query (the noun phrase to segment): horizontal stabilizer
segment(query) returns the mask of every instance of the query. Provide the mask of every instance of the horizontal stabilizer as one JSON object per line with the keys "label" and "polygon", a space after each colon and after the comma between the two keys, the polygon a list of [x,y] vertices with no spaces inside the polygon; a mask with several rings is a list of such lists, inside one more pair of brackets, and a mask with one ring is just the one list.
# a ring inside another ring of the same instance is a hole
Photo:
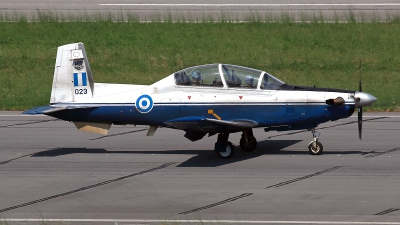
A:
{"label": "horizontal stabilizer", "polygon": [[74,122],[74,123],[77,128],[78,129],[82,131],[94,133],[105,135],[107,135],[109,130],[111,126],[111,123],[102,123],[84,122]]}
{"label": "horizontal stabilizer", "polygon": [[45,111],[46,113],[46,111],[51,109],[52,108],[48,105],[45,106],[41,106],[29,109],[21,113],[24,114],[29,114],[33,115],[38,114],[44,114]]}
{"label": "horizontal stabilizer", "polygon": [[32,114],[30,115],[39,114],[49,114],[58,111],[64,110],[70,108],[62,107],[52,107],[49,105],[47,106],[43,106],[37,107],[27,110],[21,113],[24,114]]}
{"label": "horizontal stabilizer", "polygon": [[37,107],[22,112],[22,114],[32,114],[30,115],[39,114],[51,114],[51,113],[63,110],[77,109],[88,108],[97,108],[101,106],[84,105],[80,105],[76,104],[78,105],[60,105],[56,107],[50,105]]}

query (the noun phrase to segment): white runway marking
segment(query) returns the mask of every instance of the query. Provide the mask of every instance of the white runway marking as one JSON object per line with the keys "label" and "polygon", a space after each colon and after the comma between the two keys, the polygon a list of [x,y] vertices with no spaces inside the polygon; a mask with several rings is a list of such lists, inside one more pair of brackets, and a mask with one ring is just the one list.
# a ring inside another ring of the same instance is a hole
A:
{"label": "white runway marking", "polygon": [[42,221],[49,222],[82,222],[80,223],[89,222],[100,222],[121,223],[203,223],[201,224],[208,223],[217,223],[240,224],[333,224],[364,225],[376,224],[387,225],[400,225],[400,222],[373,222],[351,221],[353,222],[347,221],[259,221],[237,220],[160,220],[156,219],[150,220],[143,220],[135,219],[131,220],[127,219],[0,219],[0,221],[11,222],[44,222]]}
{"label": "white runway marking", "polygon": [[111,3],[109,4],[98,4],[101,6],[198,6],[202,7],[217,6],[217,7],[224,6],[232,7],[233,6],[252,6],[256,7],[261,6],[271,7],[284,6],[400,6],[400,3],[356,3],[330,4],[318,3],[314,4],[310,3],[298,4],[154,4],[117,4]]}

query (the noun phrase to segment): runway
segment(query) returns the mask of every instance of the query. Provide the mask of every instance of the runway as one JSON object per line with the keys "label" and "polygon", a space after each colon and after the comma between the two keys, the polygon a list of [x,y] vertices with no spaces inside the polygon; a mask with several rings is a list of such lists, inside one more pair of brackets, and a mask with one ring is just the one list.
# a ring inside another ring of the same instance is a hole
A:
{"label": "runway", "polygon": [[142,20],[172,19],[177,20],[187,19],[196,21],[198,19],[212,18],[219,21],[222,18],[240,21],[245,21],[257,17],[274,17],[289,16],[296,20],[306,20],[322,16],[329,21],[356,19],[359,20],[385,20],[399,13],[400,9],[400,2],[392,0],[346,0],[323,1],[305,0],[298,1],[284,0],[280,1],[272,0],[253,0],[244,2],[236,0],[218,1],[202,1],[192,0],[188,1],[180,0],[148,0],[144,1],[136,0],[122,0],[118,1],[102,0],[92,0],[88,1],[76,0],[67,1],[55,0],[24,1],[20,0],[0,0],[0,12],[11,16],[16,13],[23,13],[29,16],[35,15],[39,12],[46,13],[46,12],[57,13],[64,15],[78,15],[82,16],[102,14],[107,15],[112,15],[116,18],[121,17],[134,16]]}
{"label": "runway", "polygon": [[[220,159],[213,151],[215,135],[193,143],[183,138],[184,132],[160,128],[153,137],[146,137],[146,126],[113,126],[108,136],[101,136],[76,130],[73,124],[45,116],[33,116],[21,115],[17,112],[0,112],[0,218],[14,224],[36,224],[41,221],[51,224],[61,221],[70,224],[212,224],[219,222],[231,224],[400,224],[400,145],[398,140],[400,136],[400,113],[364,113],[363,140],[358,140],[356,117],[327,123],[319,126],[320,140],[324,146],[324,154],[320,156],[309,156],[307,146],[312,136],[307,131],[265,132],[261,129],[255,129],[255,136],[259,142],[257,149],[251,153],[244,152],[237,147],[234,156],[228,160]],[[239,144],[240,134],[232,134],[230,139],[235,145]]]}

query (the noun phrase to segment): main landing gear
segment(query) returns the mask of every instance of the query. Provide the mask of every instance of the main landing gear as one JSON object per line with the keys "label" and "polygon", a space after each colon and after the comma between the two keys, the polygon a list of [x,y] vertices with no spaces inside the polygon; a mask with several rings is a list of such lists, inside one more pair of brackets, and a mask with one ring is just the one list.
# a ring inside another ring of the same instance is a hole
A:
{"label": "main landing gear", "polygon": [[216,144],[215,142],[215,146],[214,151],[222,158],[227,159],[232,157],[234,153],[234,147],[232,143],[228,141],[229,135],[229,133],[220,133],[222,134],[218,134],[218,138]]}
{"label": "main landing gear", "polygon": [[313,141],[310,142],[308,146],[309,151],[310,155],[321,155],[323,151],[323,146],[318,140],[320,135],[314,128],[310,130],[312,133],[313,137]]}
{"label": "main landing gear", "polygon": [[240,147],[241,147],[243,151],[248,152],[252,152],[257,146],[257,141],[253,134],[253,133],[252,129],[247,130],[243,131],[242,136],[240,140]]}
{"label": "main landing gear", "polygon": [[[227,159],[232,157],[234,153],[234,147],[232,143],[228,141],[229,135],[229,133],[220,133],[222,134],[218,134],[218,137],[214,150],[221,158]],[[252,129],[247,130],[243,131],[242,136],[240,140],[240,146],[244,152],[252,152],[257,146],[257,141],[253,134],[253,133]]]}

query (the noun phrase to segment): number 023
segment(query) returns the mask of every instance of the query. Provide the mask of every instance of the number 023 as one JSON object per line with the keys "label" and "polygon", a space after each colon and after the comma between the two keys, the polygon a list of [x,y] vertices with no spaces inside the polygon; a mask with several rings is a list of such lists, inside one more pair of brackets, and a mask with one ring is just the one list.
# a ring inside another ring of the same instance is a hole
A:
{"label": "number 023", "polygon": [[87,94],[87,89],[75,89],[75,94],[78,95]]}

